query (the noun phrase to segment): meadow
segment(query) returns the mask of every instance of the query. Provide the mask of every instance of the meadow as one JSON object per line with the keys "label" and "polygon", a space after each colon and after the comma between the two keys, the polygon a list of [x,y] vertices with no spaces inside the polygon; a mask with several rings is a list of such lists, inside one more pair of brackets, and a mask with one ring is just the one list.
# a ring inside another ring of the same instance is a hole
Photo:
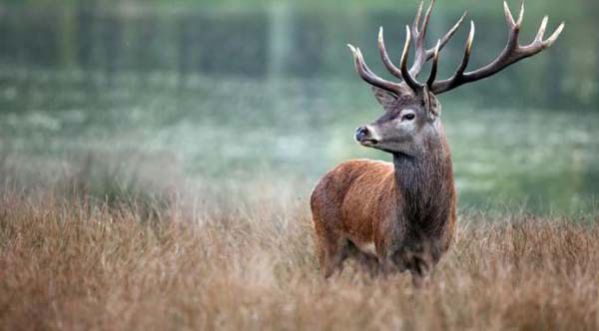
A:
{"label": "meadow", "polygon": [[7,330],[43,329],[48,330],[126,329],[131,330],[291,330],[298,329],[321,330],[341,329],[356,330],[596,330],[599,326],[599,251],[597,218],[536,217],[523,211],[498,218],[478,212],[461,213],[458,232],[453,247],[440,264],[429,286],[420,290],[413,287],[409,275],[402,274],[384,278],[372,278],[347,261],[344,272],[328,280],[322,278],[315,258],[312,225],[306,199],[293,199],[268,183],[260,183],[260,190],[238,189],[169,195],[161,200],[135,197],[109,202],[81,193],[67,193],[60,187],[27,191],[5,188],[0,197],[0,325]]}

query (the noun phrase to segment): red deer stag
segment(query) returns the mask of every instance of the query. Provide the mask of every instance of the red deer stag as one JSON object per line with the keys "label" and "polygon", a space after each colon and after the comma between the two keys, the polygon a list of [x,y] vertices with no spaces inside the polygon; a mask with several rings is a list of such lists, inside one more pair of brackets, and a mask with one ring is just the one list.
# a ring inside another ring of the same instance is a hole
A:
{"label": "red deer stag", "polygon": [[[358,128],[354,138],[362,145],[390,153],[393,157],[393,163],[365,160],[355,160],[344,162],[329,172],[319,181],[311,196],[311,206],[317,239],[318,255],[322,271],[327,278],[341,268],[346,257],[355,256],[371,272],[410,271],[416,286],[425,280],[442,255],[450,247],[456,227],[456,198],[450,150],[440,117],[442,107],[435,96],[462,85],[488,77],[521,60],[539,53],[554,43],[564,27],[563,22],[548,39],[544,39],[547,15],[543,20],[533,42],[525,46],[518,44],[524,9],[523,5],[516,21],[504,1],[504,10],[509,32],[507,44],[498,57],[488,65],[473,71],[466,71],[471,53],[475,29],[472,21],[462,61],[453,76],[445,80],[436,80],[440,52],[462,23],[465,15],[430,49],[426,49],[425,37],[434,2],[433,0],[421,21],[422,7],[421,3],[412,27],[406,25],[406,38],[399,68],[394,65],[387,54],[381,27],[378,38],[378,46],[383,64],[400,82],[387,81],[374,74],[365,63],[360,49],[350,45],[357,72],[363,80],[373,86],[374,95],[384,109],[384,114],[371,124]],[[432,59],[430,74],[425,84],[416,79],[424,64]],[[415,57],[413,65],[408,69],[408,55],[413,39],[415,44]]]}

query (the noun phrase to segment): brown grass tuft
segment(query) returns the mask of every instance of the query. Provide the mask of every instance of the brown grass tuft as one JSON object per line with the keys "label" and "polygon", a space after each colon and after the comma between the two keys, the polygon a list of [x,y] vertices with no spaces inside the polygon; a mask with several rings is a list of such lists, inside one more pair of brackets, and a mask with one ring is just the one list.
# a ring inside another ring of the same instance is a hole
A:
{"label": "brown grass tuft", "polygon": [[413,289],[408,275],[401,275],[385,279],[372,279],[356,271],[350,263],[343,274],[328,281],[321,279],[315,259],[310,216],[305,201],[289,199],[283,202],[251,197],[240,201],[206,198],[191,207],[179,202],[169,203],[150,221],[131,204],[119,206],[87,203],[85,199],[64,200],[48,194],[33,195],[4,192],[0,202],[0,329],[125,329],[129,330],[172,329],[266,330],[270,329],[439,330],[595,330],[599,328],[599,225],[568,219],[539,219],[524,215],[491,220],[476,215],[462,216],[457,241],[440,265],[430,286],[420,291]]}

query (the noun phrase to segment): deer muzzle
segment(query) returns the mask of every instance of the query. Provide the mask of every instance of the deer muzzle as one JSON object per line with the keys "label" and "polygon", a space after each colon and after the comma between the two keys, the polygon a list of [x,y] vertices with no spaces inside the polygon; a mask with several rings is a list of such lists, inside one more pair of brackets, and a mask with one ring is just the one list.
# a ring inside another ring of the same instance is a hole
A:
{"label": "deer muzzle", "polygon": [[364,126],[357,128],[355,135],[355,138],[357,142],[365,146],[373,146],[377,145],[380,141],[380,139],[376,133],[376,132],[371,126],[367,125],[368,126]]}

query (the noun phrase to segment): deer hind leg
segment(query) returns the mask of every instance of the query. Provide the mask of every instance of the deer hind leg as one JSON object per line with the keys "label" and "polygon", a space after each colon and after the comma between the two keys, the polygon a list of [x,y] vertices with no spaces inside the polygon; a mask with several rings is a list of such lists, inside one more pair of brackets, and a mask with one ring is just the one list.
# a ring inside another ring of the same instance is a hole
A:
{"label": "deer hind leg", "polygon": [[319,260],[321,269],[325,278],[331,277],[336,271],[340,272],[342,271],[343,263],[349,255],[349,244],[347,239],[341,237],[329,238],[331,237],[319,241]]}
{"label": "deer hind leg", "polygon": [[341,271],[343,263],[350,253],[349,241],[344,236],[341,229],[341,220],[339,216],[339,211],[335,208],[328,208],[322,205],[322,201],[313,198],[311,205],[314,225],[316,234],[317,246],[317,253],[321,270],[325,278],[329,278],[337,271]]}
{"label": "deer hind leg", "polygon": [[324,277],[327,278],[331,277],[337,270],[341,271],[343,264],[348,255],[348,241],[326,224],[322,222],[321,218],[315,216],[314,221],[314,227],[316,231],[316,248],[321,271]]}
{"label": "deer hind leg", "polygon": [[321,270],[325,278],[329,278],[337,271],[341,271],[343,263],[348,256],[350,248],[348,240],[342,236],[339,232],[322,222],[320,218],[315,218],[314,221],[317,239],[317,253]]}

